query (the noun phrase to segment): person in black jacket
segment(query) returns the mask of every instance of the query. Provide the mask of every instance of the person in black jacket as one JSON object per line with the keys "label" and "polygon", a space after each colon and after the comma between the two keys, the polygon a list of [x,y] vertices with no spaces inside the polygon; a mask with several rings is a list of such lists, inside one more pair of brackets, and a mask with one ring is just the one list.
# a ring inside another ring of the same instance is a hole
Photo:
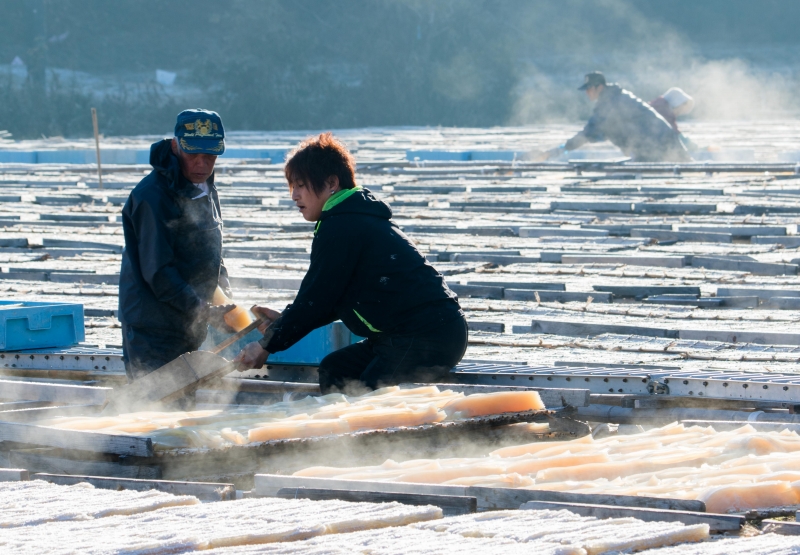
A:
{"label": "person in black jacket", "polygon": [[447,379],[450,369],[460,361],[466,349],[468,334],[466,320],[455,295],[439,274],[393,221],[391,208],[366,189],[356,185],[352,156],[339,141],[328,133],[301,143],[286,163],[285,174],[294,200],[305,220],[317,223],[311,251],[310,266],[295,300],[280,314],[266,307],[255,307],[252,311],[268,316],[273,322],[260,341],[248,344],[236,358],[242,368],[261,368],[270,354],[287,349],[313,330],[339,319],[355,334],[367,339],[330,354],[320,362],[319,378],[322,391],[341,390],[352,380],[371,388],[411,381],[441,382]]}
{"label": "person in black jacket", "polygon": [[187,352],[196,350],[205,339],[209,320],[219,328],[226,328],[222,316],[234,306],[211,307],[210,302],[218,284],[230,296],[227,274],[222,257],[222,219],[213,173],[216,157],[224,152],[224,129],[217,113],[203,110],[187,110],[178,115],[174,138],[160,141],[151,145],[150,160],[154,170],[133,189],[122,211],[125,246],[122,258],[119,288],[119,317],[122,324],[124,362],[129,380],[133,381]]}
{"label": "person in black jacket", "polygon": [[609,141],[619,148],[635,162],[690,162],[691,158],[681,141],[679,135],[665,119],[648,104],[617,84],[607,83],[603,74],[599,72],[593,72],[585,75],[585,82],[578,90],[584,90],[589,98],[596,103],[593,113],[583,130],[559,147],[547,152],[549,158],[554,158],[566,151],[574,150],[589,142]]}

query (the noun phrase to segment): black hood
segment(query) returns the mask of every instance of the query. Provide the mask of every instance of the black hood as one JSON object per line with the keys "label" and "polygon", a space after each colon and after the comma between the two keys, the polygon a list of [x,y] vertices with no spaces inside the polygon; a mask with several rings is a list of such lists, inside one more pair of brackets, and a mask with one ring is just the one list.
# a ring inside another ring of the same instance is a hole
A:
{"label": "black hood", "polygon": [[[150,164],[154,169],[158,173],[164,177],[168,183],[168,187],[174,191],[190,197],[196,195],[197,191],[193,184],[183,176],[177,157],[172,153],[171,139],[164,139],[151,145],[150,154]],[[213,186],[214,178],[213,172],[208,181],[209,186]]]}
{"label": "black hood", "polygon": [[[357,214],[368,215],[388,220],[392,218],[392,212],[389,205],[375,197],[367,188],[355,188],[341,191],[335,195],[326,204],[321,214],[320,221],[324,221],[327,217],[345,214]],[[336,203],[337,195],[344,195],[344,199]],[[333,206],[328,206],[332,201],[336,202]]]}

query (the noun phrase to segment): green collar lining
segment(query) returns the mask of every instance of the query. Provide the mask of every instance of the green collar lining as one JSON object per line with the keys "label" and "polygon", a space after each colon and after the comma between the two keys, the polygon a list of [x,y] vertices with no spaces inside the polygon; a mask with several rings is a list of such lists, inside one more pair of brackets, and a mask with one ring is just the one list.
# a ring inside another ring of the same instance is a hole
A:
{"label": "green collar lining", "polygon": [[321,211],[326,211],[331,209],[345,200],[353,194],[363,189],[357,186],[350,189],[344,189],[339,191],[331,196],[325,203]]}

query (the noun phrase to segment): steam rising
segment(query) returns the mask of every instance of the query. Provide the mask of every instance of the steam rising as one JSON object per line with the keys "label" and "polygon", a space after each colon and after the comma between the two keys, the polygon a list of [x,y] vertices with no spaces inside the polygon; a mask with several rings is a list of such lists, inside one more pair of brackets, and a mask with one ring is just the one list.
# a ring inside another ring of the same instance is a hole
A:
{"label": "steam rising", "polygon": [[597,70],[604,72],[609,82],[616,82],[648,102],[675,85],[695,97],[696,105],[691,117],[695,119],[724,120],[768,119],[797,113],[800,108],[795,92],[798,84],[791,63],[794,52],[786,46],[755,48],[737,47],[733,36],[729,48],[712,48],[695,44],[676,30],[644,16],[633,3],[623,0],[605,0],[592,7],[588,6],[576,13],[573,25],[548,28],[544,19],[528,23],[545,35],[539,42],[550,41],[549,54],[541,55],[541,46],[532,54],[525,55],[519,81],[514,93],[514,104],[509,117],[510,124],[528,124],[550,122],[573,122],[587,118],[593,108],[584,94],[576,90],[586,73]]}

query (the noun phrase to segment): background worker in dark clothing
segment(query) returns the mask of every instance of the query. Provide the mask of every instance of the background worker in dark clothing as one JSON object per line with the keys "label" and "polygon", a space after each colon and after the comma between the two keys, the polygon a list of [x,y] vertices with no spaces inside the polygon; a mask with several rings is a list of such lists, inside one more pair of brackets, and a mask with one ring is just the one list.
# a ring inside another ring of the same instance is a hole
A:
{"label": "background worker in dark clothing", "polygon": [[222,219],[213,174],[216,157],[224,152],[224,131],[220,117],[214,112],[202,110],[186,110],[178,115],[174,138],[160,141],[151,146],[150,161],[154,170],[133,189],[123,209],[123,228],[125,240],[119,283],[119,313],[123,335],[123,357],[128,377],[131,381],[156,369],[185,353],[197,349],[205,338],[209,321],[222,329],[226,328],[222,316],[234,306],[211,307],[209,303],[218,284],[230,295],[227,273],[222,261]]}
{"label": "background worker in dark clothing", "polygon": [[628,91],[613,83],[607,83],[602,73],[594,72],[585,76],[585,82],[578,90],[584,90],[589,98],[596,103],[593,113],[583,130],[561,146],[547,152],[550,158],[556,157],[565,151],[575,150],[586,143],[608,140],[637,162],[684,162],[692,160],[679,138],[678,134],[663,117],[658,114],[652,107]]}
{"label": "background worker in dark clothing", "polygon": [[450,369],[460,361],[466,349],[468,334],[466,320],[454,294],[439,274],[391,219],[392,209],[369,191],[356,185],[353,159],[344,146],[329,133],[300,144],[287,163],[285,173],[295,203],[306,220],[317,222],[312,246],[310,266],[294,302],[280,314],[265,307],[255,307],[252,311],[266,315],[274,321],[260,341],[248,344],[236,358],[242,368],[261,368],[269,354],[286,350],[311,331],[339,319],[354,333],[367,339],[330,354],[322,360],[319,369],[321,390],[325,393],[333,388],[343,389],[349,381],[358,381],[369,387],[412,381],[440,382],[448,379]]}

